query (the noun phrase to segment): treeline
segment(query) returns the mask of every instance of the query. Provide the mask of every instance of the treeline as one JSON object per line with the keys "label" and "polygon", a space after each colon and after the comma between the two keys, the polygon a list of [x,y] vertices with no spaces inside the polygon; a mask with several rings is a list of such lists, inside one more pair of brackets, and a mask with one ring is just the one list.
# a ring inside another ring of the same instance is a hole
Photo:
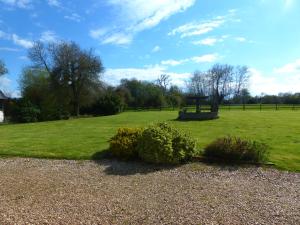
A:
{"label": "treeline", "polygon": [[300,104],[300,93],[280,93],[277,95],[272,95],[264,94],[262,93],[261,95],[251,96],[249,91],[247,89],[243,89],[241,93],[241,95],[228,99],[223,102],[226,104]]}
{"label": "treeline", "polygon": [[[37,41],[28,53],[31,64],[24,68],[19,82],[21,94],[21,98],[8,100],[5,107],[5,113],[12,122],[30,122],[66,119],[86,115],[96,116],[117,114],[128,108],[151,108],[170,107],[177,108],[195,104],[187,98],[189,96],[209,96],[204,104],[210,105],[212,111],[218,112],[220,104],[294,104],[300,104],[300,93],[294,94],[285,93],[277,95],[271,95],[251,96],[247,88],[249,77],[248,67],[216,64],[206,71],[196,71],[186,83],[186,87],[182,89],[172,84],[169,75],[162,74],[157,80],[151,82],[134,79],[122,79],[118,86],[110,86],[103,81],[101,76],[105,70],[100,57],[96,55],[92,49],[83,49],[74,42],[63,42],[47,44],[47,45]],[[8,72],[4,64],[0,60],[0,76]]]}
{"label": "treeline", "polygon": [[[37,41],[27,54],[32,63],[23,69],[19,83],[21,94],[21,98],[15,99],[11,99],[6,103],[5,112],[6,116],[13,122],[30,122],[66,119],[83,115],[91,115],[95,116],[104,115],[110,115],[122,112],[127,107],[157,107],[171,105],[174,107],[180,107],[184,98],[181,90],[176,86],[170,85],[168,76],[163,75],[155,82],[140,81],[135,79],[129,80],[125,79],[121,80],[120,85],[114,87],[107,84],[102,80],[102,75],[104,71],[104,67],[100,58],[96,55],[92,49],[83,49],[75,43],[71,42],[64,42],[45,44]],[[7,72],[2,62],[1,70],[3,74]]]}

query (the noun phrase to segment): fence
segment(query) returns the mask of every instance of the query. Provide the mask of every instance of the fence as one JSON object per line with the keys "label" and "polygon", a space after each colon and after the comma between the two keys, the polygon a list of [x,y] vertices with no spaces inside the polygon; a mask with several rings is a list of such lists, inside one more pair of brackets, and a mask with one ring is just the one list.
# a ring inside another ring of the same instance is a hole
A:
{"label": "fence", "polygon": [[[224,104],[219,107],[220,111],[240,110],[244,111],[251,110],[263,111],[270,110],[300,110],[300,104]],[[127,111],[176,111],[181,110],[177,107],[163,106],[165,107],[128,107],[124,110]],[[186,106],[187,111],[194,111],[196,110],[195,106]],[[200,107],[206,109],[203,111],[206,111],[211,107],[209,105],[205,105]]]}

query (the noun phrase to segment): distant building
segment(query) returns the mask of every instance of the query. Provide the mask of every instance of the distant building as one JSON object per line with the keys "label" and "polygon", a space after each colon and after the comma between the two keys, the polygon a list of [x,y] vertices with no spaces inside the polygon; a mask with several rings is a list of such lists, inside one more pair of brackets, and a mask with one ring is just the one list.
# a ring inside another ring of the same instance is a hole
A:
{"label": "distant building", "polygon": [[2,91],[0,89],[0,123],[4,122],[4,102],[8,99]]}

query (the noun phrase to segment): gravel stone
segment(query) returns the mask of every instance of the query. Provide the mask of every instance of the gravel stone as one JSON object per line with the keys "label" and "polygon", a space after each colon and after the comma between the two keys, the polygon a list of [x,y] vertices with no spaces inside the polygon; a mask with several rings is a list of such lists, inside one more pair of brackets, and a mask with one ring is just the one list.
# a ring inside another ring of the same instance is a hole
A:
{"label": "gravel stone", "polygon": [[193,163],[177,167],[164,167],[134,162],[121,162],[113,160],[89,161],[79,161],[32,159],[13,158],[9,159],[0,159],[0,224],[140,224],[238,224],[300,224],[300,174],[257,167],[230,167],[207,165],[200,163]]}

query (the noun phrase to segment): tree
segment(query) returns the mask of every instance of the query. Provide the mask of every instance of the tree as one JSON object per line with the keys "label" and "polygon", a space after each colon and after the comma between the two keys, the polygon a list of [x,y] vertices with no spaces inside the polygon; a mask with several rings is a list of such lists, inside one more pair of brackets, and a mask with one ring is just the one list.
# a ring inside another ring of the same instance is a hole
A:
{"label": "tree", "polygon": [[70,96],[70,102],[73,106],[73,115],[79,116],[80,108],[86,100],[90,100],[94,95],[95,92],[100,88],[101,84],[99,77],[104,70],[101,59],[95,55],[92,49],[88,50],[83,50],[75,42],[67,42],[53,43],[46,46],[40,42],[36,42],[33,47],[29,51],[29,57],[34,64],[34,68],[39,68],[45,70],[49,73],[51,84],[53,88],[58,95],[64,98]]}
{"label": "tree", "polygon": [[192,77],[187,83],[187,87],[189,91],[190,94],[201,96],[204,96],[209,94],[209,78],[206,72],[196,71],[195,71]]}
{"label": "tree", "polygon": [[244,89],[247,85],[249,77],[247,67],[239,67],[241,66],[234,67],[230,65],[224,64],[214,64],[210,70],[203,72],[196,71],[191,79],[188,83],[188,87],[192,93],[199,95],[206,95],[210,97],[211,103],[211,108],[213,112],[218,112],[219,108],[219,104],[227,97],[239,95],[242,89]]}
{"label": "tree", "polygon": [[170,80],[170,76],[166,74],[162,74],[156,81],[157,85],[161,88],[164,93],[166,93],[166,92],[171,81]]}
{"label": "tree", "polygon": [[123,79],[122,78],[120,86],[116,89],[120,90],[121,89],[130,91],[127,95],[129,100],[131,101],[126,104],[132,107],[159,107],[163,106],[166,102],[162,89],[156,84],[154,83],[144,81],[140,81],[135,79],[127,80],[129,79]]}
{"label": "tree", "polygon": [[180,107],[182,105],[183,101],[183,94],[179,87],[175,85],[172,85],[169,89],[167,94],[167,98],[168,104],[172,106],[173,108],[178,107]]}
{"label": "tree", "polygon": [[8,71],[6,67],[4,62],[0,59],[0,76],[4,75],[4,74],[8,73]]}
{"label": "tree", "polygon": [[50,77],[47,71],[43,70],[39,70],[28,68],[24,69],[19,83],[22,97],[26,100],[31,102],[31,104],[35,105],[40,111],[38,119],[40,121],[54,120],[56,119],[65,118],[69,114],[68,109],[64,108],[64,104],[58,100],[52,90],[50,81]]}
{"label": "tree", "polygon": [[249,100],[250,102],[251,96],[249,90],[246,88],[242,88],[244,89],[241,89],[239,94],[234,95],[234,96],[231,100],[231,102],[238,104],[248,104]]}

